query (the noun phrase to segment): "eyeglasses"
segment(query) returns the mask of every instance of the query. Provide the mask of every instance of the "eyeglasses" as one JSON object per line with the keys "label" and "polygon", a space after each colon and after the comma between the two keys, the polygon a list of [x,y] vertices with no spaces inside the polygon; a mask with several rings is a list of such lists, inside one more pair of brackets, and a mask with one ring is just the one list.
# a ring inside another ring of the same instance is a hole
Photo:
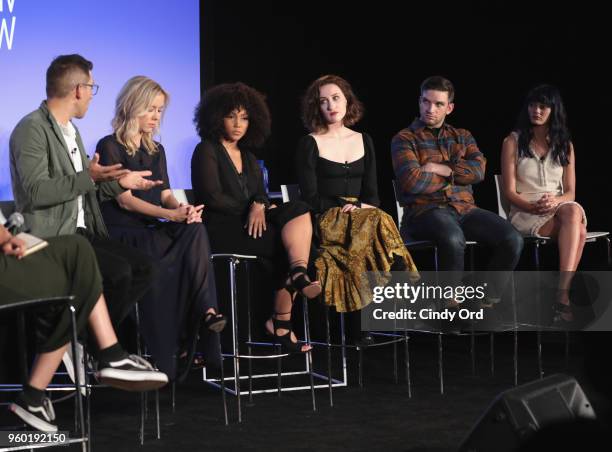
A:
{"label": "eyeglasses", "polygon": [[92,94],[94,97],[97,93],[99,89],[99,85],[96,84],[80,83],[76,86],[86,86],[90,87],[92,91]]}

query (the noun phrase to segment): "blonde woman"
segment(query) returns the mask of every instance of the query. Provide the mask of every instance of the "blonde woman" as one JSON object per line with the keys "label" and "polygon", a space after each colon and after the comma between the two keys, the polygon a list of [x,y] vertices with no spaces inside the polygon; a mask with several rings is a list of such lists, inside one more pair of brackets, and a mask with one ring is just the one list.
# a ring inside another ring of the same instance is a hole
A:
{"label": "blonde woman", "polygon": [[[181,205],[172,194],[167,173],[166,157],[163,146],[153,139],[158,132],[164,110],[170,97],[158,83],[144,76],[130,78],[121,90],[116,101],[115,117],[112,121],[113,133],[98,142],[97,151],[105,164],[120,164],[128,170],[146,169],[151,171],[154,179],[162,180],[163,184],[147,192],[126,191],[102,205],[102,212],[111,236],[148,254],[158,267],[156,282],[141,304],[141,330],[148,348],[159,367],[171,377],[181,380],[191,366],[199,332],[218,333],[225,327],[226,318],[218,313],[214,273],[209,261],[210,247],[206,230],[202,223],[202,206]],[[208,336],[205,358],[206,365],[218,364],[218,340]]]}

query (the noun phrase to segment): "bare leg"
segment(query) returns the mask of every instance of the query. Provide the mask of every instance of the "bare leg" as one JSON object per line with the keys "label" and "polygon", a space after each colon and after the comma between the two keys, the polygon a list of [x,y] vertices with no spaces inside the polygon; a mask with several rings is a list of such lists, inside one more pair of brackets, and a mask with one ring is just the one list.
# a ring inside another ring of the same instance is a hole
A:
{"label": "bare leg", "polygon": [[[42,390],[46,389],[59,365],[66,350],[69,344],[65,344],[54,351],[38,354],[34,362],[29,382],[30,386]],[[89,323],[92,330],[101,349],[109,347],[117,343],[117,338],[111,323],[104,297],[101,294],[89,316]]]}
{"label": "bare leg", "polygon": [[[288,222],[281,231],[281,239],[288,256],[289,261],[291,266],[300,265],[307,266],[310,250],[312,235],[312,226],[310,214],[306,213],[295,218]],[[291,294],[285,289],[281,289],[276,292],[274,305],[275,307],[275,317],[279,320],[290,320],[293,300]],[[273,331],[273,324],[270,318],[266,323],[266,327],[269,331]],[[289,330],[279,328],[276,332],[279,336],[285,335]],[[313,347],[302,345],[302,351],[304,352],[309,350]],[[297,342],[297,339],[293,333],[290,340]]]}
{"label": "bare leg", "polygon": [[51,352],[41,353],[36,356],[32,369],[29,381],[29,385],[40,390],[45,390],[52,380],[54,374],[58,367],[67,348],[68,344],[66,344]]}
{"label": "bare leg", "polygon": [[577,269],[578,264],[580,260],[586,237],[586,231],[582,221],[582,212],[578,206],[572,204],[565,205],[558,209],[556,217],[559,219],[560,224],[557,238],[559,250],[559,257],[560,271],[573,272]]}
{"label": "bare leg", "polygon": [[104,349],[116,344],[118,340],[111,322],[105,300],[103,295],[101,295],[89,316],[89,325],[96,339],[100,349]]}
{"label": "bare leg", "polygon": [[[541,235],[556,237],[559,251],[559,268],[560,272],[558,302],[567,306],[570,304],[569,295],[569,290],[574,273],[577,268],[581,258],[586,238],[586,228],[582,222],[582,212],[580,208],[573,204],[569,204],[560,207],[557,211],[555,217],[543,226],[539,231]],[[567,316],[563,313],[565,320],[571,320],[571,312]]]}
{"label": "bare leg", "polygon": [[307,264],[309,258],[312,235],[312,225],[309,212],[293,219],[286,224],[281,231],[281,238],[288,255],[288,259],[290,263],[299,262]]}

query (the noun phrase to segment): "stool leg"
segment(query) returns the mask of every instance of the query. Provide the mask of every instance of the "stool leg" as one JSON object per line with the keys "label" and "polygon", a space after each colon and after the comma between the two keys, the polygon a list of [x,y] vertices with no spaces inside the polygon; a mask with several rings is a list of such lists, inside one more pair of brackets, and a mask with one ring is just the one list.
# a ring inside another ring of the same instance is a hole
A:
{"label": "stool leg", "polygon": [[160,420],[159,399],[159,390],[155,390],[155,396],[156,416],[156,421],[157,439],[161,439]]}
{"label": "stool leg", "polygon": [[[281,357],[279,356],[277,359],[277,396],[281,398],[282,392],[282,364]],[[282,348],[281,345],[276,344],[275,347],[276,354],[280,356],[282,352]]]}
{"label": "stool leg", "polygon": [[[313,412],[317,412],[315,393],[314,387],[313,364],[313,359],[312,355],[313,349],[307,352],[307,361],[311,391],[312,403],[313,408]],[[302,296],[303,311],[304,325],[304,334],[306,343],[310,346],[311,342],[309,321],[308,308],[308,299],[304,296]]]}
{"label": "stool leg", "polygon": [[171,402],[172,412],[175,413],[176,403],[176,385],[174,381],[173,380],[171,387]]}
{"label": "stool leg", "polygon": [[220,371],[221,387],[222,401],[223,405],[225,425],[227,426],[229,425],[227,400],[225,384],[224,361],[223,355],[221,358],[221,367]]}
{"label": "stool leg", "polygon": [[[542,357],[542,352],[541,331],[542,330],[538,329],[537,334],[537,356],[538,366],[539,378],[542,379],[544,374],[543,368]],[[540,266],[540,243],[538,239],[534,244],[534,259],[535,269],[539,274]],[[538,328],[540,326],[538,321]],[[539,302],[538,307],[539,309]]]}
{"label": "stool leg", "polygon": [[140,394],[141,404],[141,415],[140,420],[141,418],[139,437],[141,446],[142,445],[144,444],[144,426],[146,403],[146,393],[144,392]]}
{"label": "stool leg", "polygon": [[514,333],[513,331],[514,338],[513,343],[513,354],[514,374],[514,386],[518,386],[518,332],[515,325]]}
{"label": "stool leg", "polygon": [[77,403],[79,419],[80,432],[83,439],[86,435],[86,429],[84,416],[82,395],[80,388],[81,384],[78,369],[79,364],[76,346],[77,342],[76,311],[72,305],[69,306],[72,330],[72,339],[71,344],[73,357],[74,357],[73,361],[75,380],[75,389],[76,391],[75,396],[77,399]]}
{"label": "stool leg", "polygon": [[233,349],[234,371],[234,380],[237,399],[238,417],[238,422],[242,423],[242,410],[241,401],[240,382],[239,359],[239,343],[237,310],[236,297],[237,293],[236,274],[236,261],[232,258],[230,261],[230,274],[232,314],[233,336]]}
{"label": "stool leg", "polygon": [[494,344],[494,333],[490,331],[489,335],[490,343],[490,366],[491,376],[494,376],[495,368]]}
{"label": "stool leg", "polygon": [[516,299],[516,286],[514,277],[514,273],[511,273],[511,292],[512,296],[511,300],[512,304],[513,324],[513,382],[514,386],[518,386],[518,327],[517,325],[518,321],[518,317]]}
{"label": "stool leg", "polygon": [[438,358],[439,374],[440,390],[440,394],[444,394],[443,370],[443,342],[442,333],[438,333]]}
{"label": "stool leg", "polygon": [[404,344],[405,354],[404,356],[405,364],[406,380],[409,398],[412,396],[411,389],[411,372],[410,367],[409,344],[409,337],[406,330],[404,332]]}
{"label": "stool leg", "polygon": [[328,387],[329,399],[330,407],[333,407],[333,387],[332,380],[331,357],[331,338],[330,327],[329,314],[330,310],[328,305],[325,305],[325,309],[326,331],[327,353],[327,365]]}
{"label": "stool leg", "polygon": [[541,332],[539,329],[537,332],[537,352],[538,366],[539,378],[542,379],[544,375],[542,360],[542,349]]}
{"label": "stool leg", "polygon": [[565,331],[565,368],[566,370],[569,368],[569,364],[570,344],[570,338],[569,331]]}
{"label": "stool leg", "polygon": [[358,381],[360,389],[363,389],[363,351],[361,347],[357,347],[358,355]]}
{"label": "stool leg", "polygon": [[476,376],[476,366],[475,345],[475,335],[473,329],[472,329],[470,333],[470,348],[471,364],[472,376]]}
{"label": "stool leg", "polygon": [[[139,436],[140,444],[143,445],[144,443],[144,425],[147,408],[146,392],[142,392],[140,395],[140,425]],[[136,340],[137,354],[142,357],[142,350],[140,334],[140,325],[139,306],[137,302],[134,307],[135,311],[136,335]]]}
{"label": "stool leg", "polygon": [[[247,304],[247,333],[248,347],[247,347],[249,356],[252,356],[252,349],[251,345],[252,339],[251,311],[250,300],[250,278],[249,265],[248,261],[245,261],[244,264],[246,272],[246,282]],[[253,406],[253,384],[252,380],[253,370],[253,365],[252,360],[250,357],[248,360],[248,365],[249,399],[249,404]]]}
{"label": "stool leg", "polygon": [[394,380],[395,384],[398,384],[399,380],[398,371],[398,359],[397,346],[397,342],[393,341],[393,354],[394,374]]}

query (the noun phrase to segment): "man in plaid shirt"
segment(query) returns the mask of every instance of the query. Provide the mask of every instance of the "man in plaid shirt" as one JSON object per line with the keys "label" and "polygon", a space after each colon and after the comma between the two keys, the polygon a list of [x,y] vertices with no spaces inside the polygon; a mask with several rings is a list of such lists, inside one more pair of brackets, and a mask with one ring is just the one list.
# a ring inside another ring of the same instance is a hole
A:
{"label": "man in plaid shirt", "polygon": [[453,111],[454,87],[450,81],[440,76],[431,76],[422,83],[419,104],[420,115],[412,124],[395,135],[392,140],[391,151],[399,201],[405,210],[400,230],[404,240],[431,240],[437,244],[439,255],[439,270],[464,270],[464,253],[466,240],[473,240],[490,248],[492,252],[489,270],[513,270],[517,263],[523,246],[523,238],[510,223],[492,212],[476,207],[471,185],[484,180],[486,160],[469,131],[455,128],[445,122],[445,117]]}

